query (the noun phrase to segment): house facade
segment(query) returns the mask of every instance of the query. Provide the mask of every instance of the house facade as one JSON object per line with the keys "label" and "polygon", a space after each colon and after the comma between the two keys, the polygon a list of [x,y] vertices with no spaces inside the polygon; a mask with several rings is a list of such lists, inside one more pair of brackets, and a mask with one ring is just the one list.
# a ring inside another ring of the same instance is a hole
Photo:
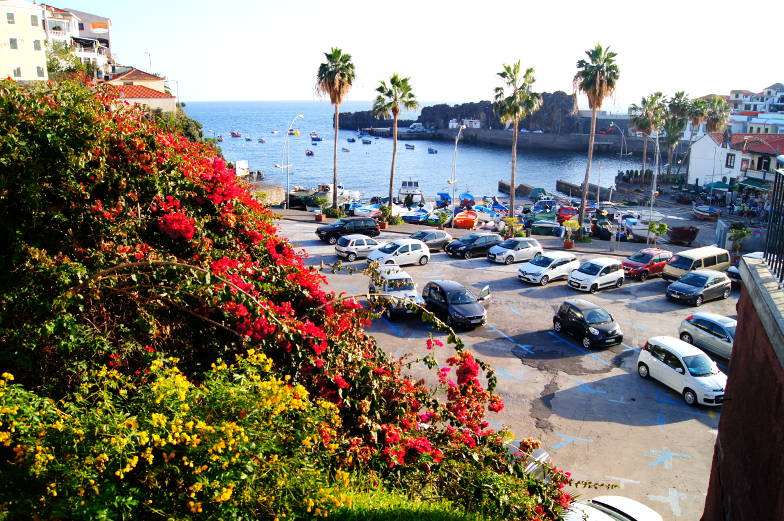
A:
{"label": "house facade", "polygon": [[708,133],[695,141],[689,155],[688,184],[703,186],[709,183],[720,181],[727,183],[737,180],[743,176],[744,168],[748,168],[751,157],[732,147],[732,136],[729,142],[725,142],[724,135],[720,133]]}
{"label": "house facade", "polygon": [[11,78],[17,81],[44,81],[48,80],[45,49],[46,35],[43,24],[44,16],[44,11],[41,6],[22,0],[0,0],[0,75]]}
{"label": "house facade", "polygon": [[81,62],[94,68],[98,77],[102,77],[109,72],[112,61],[109,34],[111,23],[110,19],[78,11],[64,9],[49,5],[42,4],[45,16],[44,25],[47,36],[47,40],[53,44],[59,42],[69,47]]}
{"label": "house facade", "polygon": [[166,92],[162,92],[143,85],[125,84],[113,84],[109,83],[118,94],[120,100],[133,104],[142,105],[152,110],[159,109],[165,112],[173,112],[177,110],[177,102],[176,97]]}
{"label": "house facade", "polygon": [[166,93],[165,78],[148,73],[132,67],[123,72],[116,74],[106,81],[109,85],[124,86],[133,85],[142,86],[162,93]]}

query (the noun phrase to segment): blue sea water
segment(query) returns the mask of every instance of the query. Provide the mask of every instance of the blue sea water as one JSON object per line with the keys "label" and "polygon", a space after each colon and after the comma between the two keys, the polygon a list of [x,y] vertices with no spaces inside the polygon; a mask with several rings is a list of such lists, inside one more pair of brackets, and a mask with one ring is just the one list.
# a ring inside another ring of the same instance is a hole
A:
{"label": "blue sea water", "polygon": [[[205,136],[222,135],[225,140],[220,144],[224,155],[230,161],[247,159],[251,170],[263,170],[266,181],[286,186],[286,173],[273,165],[283,164],[284,136],[288,125],[297,114],[304,115],[294,125],[300,132],[300,136],[289,136],[291,167],[289,185],[310,187],[332,181],[332,151],[334,132],[332,126],[333,106],[326,101],[298,101],[250,102],[189,102],[184,110],[203,125]],[[388,193],[392,140],[388,138],[374,139],[370,145],[346,142],[355,132],[342,130],[339,135],[338,152],[339,183],[347,189],[361,191],[363,196],[384,195]],[[399,141],[395,177],[395,194],[402,180],[418,180],[426,196],[434,197],[437,192],[452,192],[448,181],[452,173],[453,143],[437,141],[406,141],[415,145],[415,150],[405,150],[404,141]],[[498,180],[510,181],[511,151],[506,148],[467,145],[460,143],[456,165],[457,193],[470,192],[477,196],[497,194]],[[585,171],[586,153],[519,150],[516,181],[554,191],[557,178],[581,184]],[[616,171],[640,167],[638,161],[620,160],[616,155],[594,156],[590,182],[611,186]],[[371,102],[348,102],[341,105],[341,112],[368,110]],[[310,131],[316,131],[324,140],[315,144],[310,142]],[[242,134],[242,138],[230,138],[232,129]],[[417,113],[407,113],[400,118],[416,119]],[[428,154],[429,145],[437,149],[437,154]],[[306,150],[313,150],[314,156],[306,156]],[[259,138],[265,139],[266,143],[258,143]]]}

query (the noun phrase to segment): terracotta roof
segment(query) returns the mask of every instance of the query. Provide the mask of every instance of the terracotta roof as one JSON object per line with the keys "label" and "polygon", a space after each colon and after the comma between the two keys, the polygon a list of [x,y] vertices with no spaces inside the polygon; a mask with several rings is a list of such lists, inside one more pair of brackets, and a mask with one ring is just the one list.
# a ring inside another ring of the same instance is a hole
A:
{"label": "terracotta roof", "polygon": [[[784,153],[784,134],[765,134],[739,133],[731,135],[731,148],[736,150],[764,154],[769,154],[778,155]],[[723,143],[723,134],[717,132],[710,134],[713,140],[718,144]]]}
{"label": "terracotta roof", "polygon": [[155,90],[145,86],[139,85],[110,85],[113,89],[117,91],[119,97],[127,100],[132,99],[159,98],[176,98],[173,95]]}
{"label": "terracotta roof", "polygon": [[132,69],[111,79],[110,81],[123,80],[129,81],[134,80],[140,81],[163,80],[164,78],[150,74],[135,68],[130,68]]}
{"label": "terracotta roof", "polygon": [[755,93],[749,90],[741,89],[734,89],[729,92],[731,93],[739,93],[743,94],[754,95]]}
{"label": "terracotta roof", "polygon": [[765,88],[764,90],[769,90],[784,91],[784,84],[780,83],[775,83]]}
{"label": "terracotta roof", "polygon": [[70,11],[53,6],[46,4],[41,4],[41,6],[53,12],[61,13],[65,13],[72,14]]}
{"label": "terracotta roof", "polygon": [[756,111],[740,111],[736,114],[746,116],[756,116],[760,114],[762,112]]}

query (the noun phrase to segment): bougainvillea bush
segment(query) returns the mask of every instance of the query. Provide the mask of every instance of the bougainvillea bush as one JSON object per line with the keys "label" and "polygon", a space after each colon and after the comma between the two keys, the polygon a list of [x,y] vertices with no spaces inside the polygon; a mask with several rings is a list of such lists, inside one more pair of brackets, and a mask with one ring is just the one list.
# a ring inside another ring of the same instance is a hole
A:
{"label": "bougainvillea bush", "polygon": [[525,474],[527,446],[511,452],[505,442],[511,433],[489,430],[484,414],[504,408],[492,390],[494,379],[452,333],[449,347],[434,338],[427,341],[436,388],[407,377],[405,363],[387,357],[363,330],[373,316],[354,299],[326,292],[324,277],[276,233],[274,215],[257,203],[210,147],[163,131],[148,121],[143,112],[118,102],[101,88],[77,82],[20,87],[9,81],[0,83],[0,313],[0,481],[0,518],[12,519],[282,519],[324,515],[350,504],[351,487],[380,486],[414,495],[443,498],[468,510],[497,518],[557,520],[572,498],[563,490],[569,474],[548,468],[548,481]]}

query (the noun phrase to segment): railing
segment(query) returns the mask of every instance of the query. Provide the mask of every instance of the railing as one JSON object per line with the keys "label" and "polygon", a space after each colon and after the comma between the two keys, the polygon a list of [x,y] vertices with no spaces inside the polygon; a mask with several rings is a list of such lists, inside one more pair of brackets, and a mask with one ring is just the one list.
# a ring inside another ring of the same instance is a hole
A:
{"label": "railing", "polygon": [[745,173],[745,177],[761,180],[772,180],[775,174],[772,172],[764,170],[759,170],[747,169]]}
{"label": "railing", "polygon": [[765,244],[764,257],[767,264],[771,272],[778,279],[780,287],[784,281],[784,169],[778,169],[774,175],[775,177],[771,199],[768,233]]}

